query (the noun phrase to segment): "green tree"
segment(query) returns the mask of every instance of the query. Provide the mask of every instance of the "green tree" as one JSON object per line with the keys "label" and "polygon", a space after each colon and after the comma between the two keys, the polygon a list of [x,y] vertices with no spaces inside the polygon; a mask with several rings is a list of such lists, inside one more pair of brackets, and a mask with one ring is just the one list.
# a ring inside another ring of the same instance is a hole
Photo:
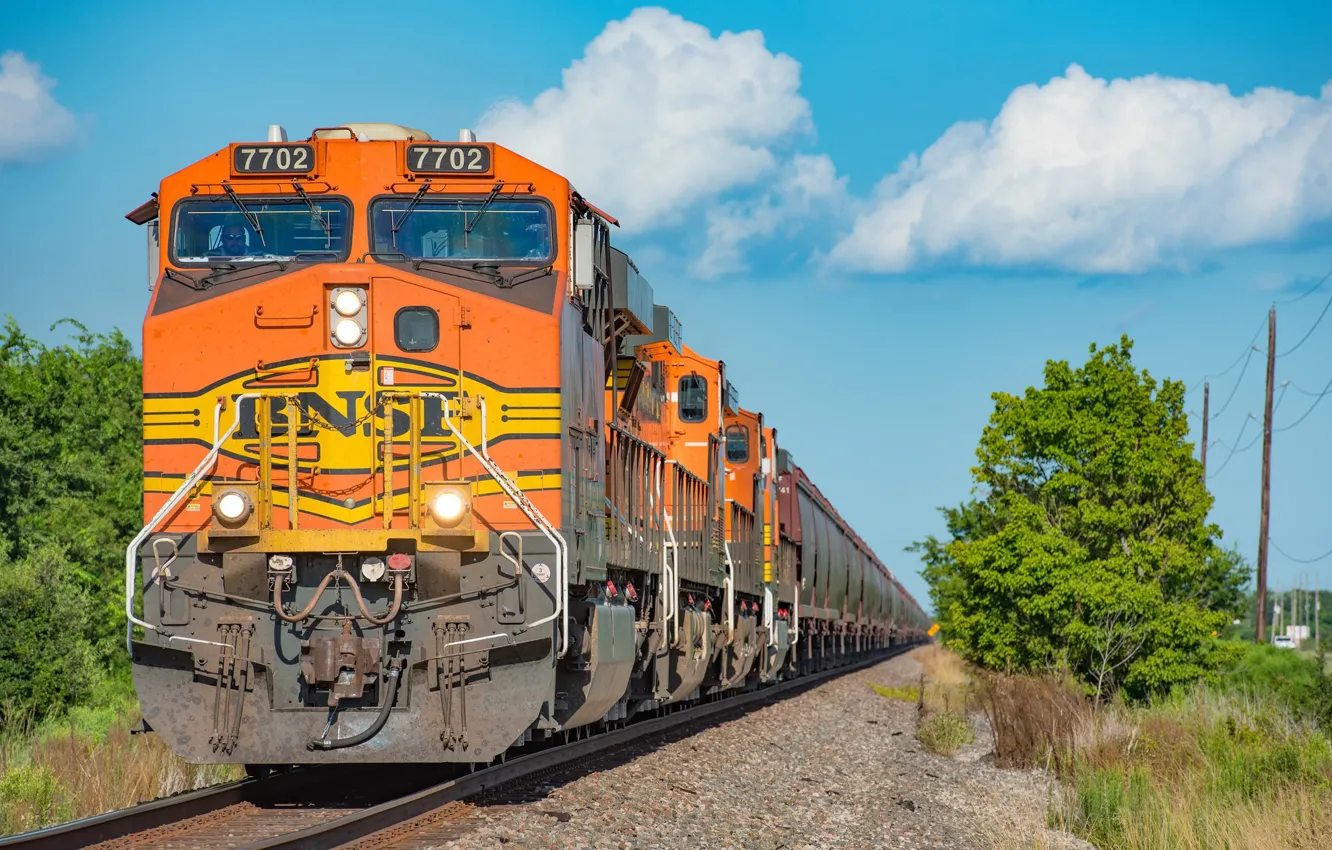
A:
{"label": "green tree", "polygon": [[1029,388],[1023,396],[994,393],[995,408],[977,449],[978,465],[972,469],[978,497],[956,509],[943,509],[951,540],[926,539],[908,548],[921,555],[948,643],[973,662],[994,669],[1037,670],[1066,666],[1100,698],[1121,689],[1136,698],[1212,675],[1228,652],[1215,638],[1238,603],[1245,578],[1243,559],[1217,549],[1220,529],[1205,520],[1212,502],[1190,444],[1181,383],[1157,380],[1131,363],[1132,342],[1123,336],[1118,346],[1090,347],[1090,359],[1078,370],[1063,361],[1046,363],[1044,388]]}
{"label": "green tree", "polygon": [[[122,640],[124,621],[122,597],[124,546],[142,524],[142,366],[123,334],[95,335],[76,322],[70,343],[46,346],[25,335],[10,317],[0,337],[0,551],[9,553],[0,563],[0,582],[10,595],[0,605],[15,639],[0,643],[0,691],[40,712],[55,710],[86,693],[81,677],[83,649],[50,639],[52,623],[62,623],[61,641],[78,640],[99,668],[117,676],[128,673]],[[32,647],[25,634],[68,656],[65,690],[49,684],[16,685],[11,677],[24,675]],[[26,589],[40,589],[41,604],[15,606]],[[35,563],[40,566],[42,584],[33,586]]]}
{"label": "green tree", "polygon": [[[917,553],[925,564],[922,574],[927,581],[932,604],[942,633],[946,635],[951,633],[950,614],[954,600],[960,597],[964,588],[957,572],[955,559],[950,552],[949,541],[942,541],[930,534],[925,540],[915,542],[906,547],[906,551]],[[995,506],[987,502],[973,499],[954,508],[938,508],[945,520],[947,531],[952,541],[975,541],[994,533],[1003,524],[1003,518],[995,514]]]}
{"label": "green tree", "polygon": [[9,713],[39,718],[88,699],[100,676],[91,635],[98,631],[96,603],[69,571],[64,553],[54,546],[44,546],[15,561],[0,552],[0,609],[5,612],[5,625],[0,630],[0,729],[10,722]]}
{"label": "green tree", "polygon": [[1233,545],[1226,550],[1215,546],[1209,554],[1204,576],[1195,589],[1196,596],[1203,607],[1226,614],[1230,618],[1241,618],[1249,611],[1249,594],[1246,590],[1253,577],[1253,570],[1246,558]]}

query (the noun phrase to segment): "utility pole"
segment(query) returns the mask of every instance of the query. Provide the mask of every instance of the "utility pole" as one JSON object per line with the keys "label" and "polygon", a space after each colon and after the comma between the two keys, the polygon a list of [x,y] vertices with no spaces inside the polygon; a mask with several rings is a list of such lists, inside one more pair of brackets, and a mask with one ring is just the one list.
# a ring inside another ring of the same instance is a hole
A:
{"label": "utility pole", "polygon": [[1203,484],[1205,489],[1206,483],[1206,474],[1208,439],[1209,407],[1209,383],[1205,381],[1204,386],[1202,421],[1202,438],[1201,457]]}
{"label": "utility pole", "polygon": [[1262,467],[1259,543],[1257,574],[1257,618],[1255,636],[1256,642],[1263,642],[1265,635],[1265,614],[1270,498],[1270,471],[1273,401],[1273,392],[1276,340],[1276,314],[1274,305],[1269,309],[1267,362]]}

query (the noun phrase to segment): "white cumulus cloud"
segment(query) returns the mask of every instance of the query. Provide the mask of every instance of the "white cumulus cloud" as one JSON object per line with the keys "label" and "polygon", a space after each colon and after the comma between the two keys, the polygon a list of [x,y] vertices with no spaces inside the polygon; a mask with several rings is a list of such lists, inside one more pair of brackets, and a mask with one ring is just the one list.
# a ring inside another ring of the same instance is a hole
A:
{"label": "white cumulus cloud", "polygon": [[956,123],[920,156],[911,155],[876,187],[871,203],[825,259],[835,267],[893,273],[935,261],[982,265],[1037,265],[1083,272],[1135,272],[1156,266],[1183,262],[1194,251],[1290,238],[1305,224],[1332,216],[1332,81],[1315,98],[1267,87],[1236,97],[1223,85],[1154,75],[1109,81],[1093,77],[1076,64],[1045,85],[1025,85],[1011,93],[994,121]]}
{"label": "white cumulus cloud", "polygon": [[707,209],[707,246],[689,268],[692,273],[707,278],[746,270],[742,247],[746,243],[770,238],[779,233],[799,230],[809,217],[817,211],[828,211],[845,199],[846,177],[837,177],[833,161],[826,155],[803,155],[795,155],[775,183],[758,197],[722,203]]}
{"label": "white cumulus cloud", "polygon": [[809,104],[799,93],[800,65],[790,56],[769,52],[759,31],[712,35],[708,29],[660,8],[639,8],[623,20],[610,22],[562,74],[562,85],[542,92],[530,103],[506,101],[493,106],[478,122],[478,138],[499,142],[567,176],[587,199],[618,218],[626,231],[638,232],[679,222],[687,208],[741,186],[776,177],[788,163],[782,149],[794,136],[812,129]]}
{"label": "white cumulus cloud", "polygon": [[0,162],[35,159],[46,151],[70,140],[76,132],[75,117],[51,95],[55,81],[42,75],[37,64],[26,59],[22,53],[8,51],[0,55]]}

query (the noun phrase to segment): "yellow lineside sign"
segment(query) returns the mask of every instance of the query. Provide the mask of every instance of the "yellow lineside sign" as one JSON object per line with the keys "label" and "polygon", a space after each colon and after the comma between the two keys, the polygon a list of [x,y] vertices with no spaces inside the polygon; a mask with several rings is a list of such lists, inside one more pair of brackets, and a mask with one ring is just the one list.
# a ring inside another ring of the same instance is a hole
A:
{"label": "yellow lineside sign", "polygon": [[928,634],[932,638],[939,630],[939,625],[936,623],[929,628]]}

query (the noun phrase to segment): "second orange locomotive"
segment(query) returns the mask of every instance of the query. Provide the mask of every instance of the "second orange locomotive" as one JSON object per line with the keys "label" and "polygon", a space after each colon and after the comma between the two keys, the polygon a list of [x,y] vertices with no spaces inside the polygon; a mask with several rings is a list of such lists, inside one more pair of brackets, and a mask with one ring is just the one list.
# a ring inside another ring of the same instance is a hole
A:
{"label": "second orange locomotive", "polygon": [[323,128],[295,143],[274,127],[267,142],[234,143],[164,179],[154,198],[128,216],[149,229],[152,296],[143,328],[145,526],[126,552],[126,602],[135,680],[148,725],[189,761],[260,765],[337,761],[488,761],[513,747],[826,667],[924,636],[925,615],[792,460],[762,415],[742,408],[723,364],[692,350],[631,259],[610,245],[611,218],[580,197],[566,178],[465,131],[455,143],[390,123]]}

